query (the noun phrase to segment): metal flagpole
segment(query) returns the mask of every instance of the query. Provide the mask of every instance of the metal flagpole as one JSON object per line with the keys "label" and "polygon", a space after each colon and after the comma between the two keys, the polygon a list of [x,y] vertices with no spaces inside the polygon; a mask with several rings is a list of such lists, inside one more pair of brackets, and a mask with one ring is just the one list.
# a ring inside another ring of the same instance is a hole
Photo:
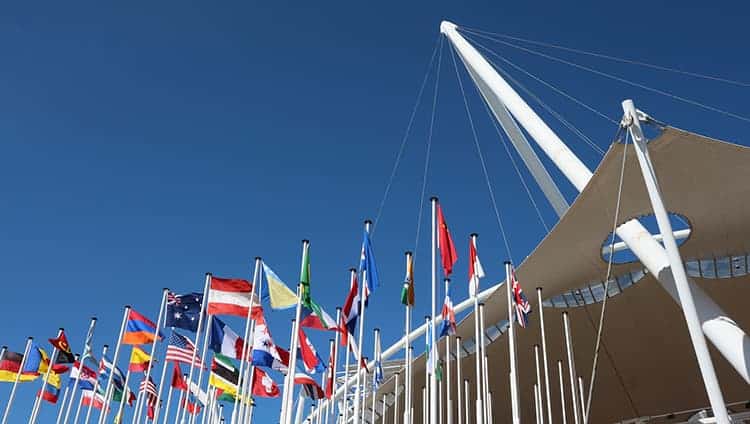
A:
{"label": "metal flagpole", "polygon": [[586,417],[587,415],[585,403],[584,391],[583,384],[584,384],[583,379],[580,375],[577,380],[578,380],[579,399],[581,404],[581,416]]}
{"label": "metal flagpole", "polygon": [[304,402],[302,394],[302,391],[300,391],[298,397],[296,412],[294,423],[297,424],[301,424],[302,419],[302,415],[304,407]]}
{"label": "metal flagpole", "polygon": [[[437,379],[438,389],[438,424],[443,424],[443,386],[442,375],[441,378]],[[438,357],[438,369],[442,372],[441,365],[441,361]]]}
{"label": "metal flagpole", "polygon": [[[448,333],[445,338],[445,380],[444,385],[441,381],[441,387],[445,386],[445,423],[449,424],[453,424],[452,408],[451,385],[450,348],[451,348],[450,340],[450,333]],[[447,296],[449,289],[450,279],[445,278],[445,292]],[[441,417],[442,419],[442,412]]]}
{"label": "metal flagpole", "polygon": [[429,419],[428,414],[428,409],[427,402],[428,404],[427,393],[427,388],[423,386],[422,391],[422,422],[423,424],[427,424]]}
{"label": "metal flagpole", "polygon": [[113,380],[122,344],[122,339],[131,308],[130,305],[126,305],[124,309],[124,313],[119,334],[112,361],[112,369],[110,370],[105,392],[102,408],[99,415],[99,424],[103,424],[107,418],[110,401],[113,390]]}
{"label": "metal flagpole", "polygon": [[457,411],[457,424],[463,424],[463,412],[462,379],[462,374],[460,358],[461,340],[462,340],[460,336],[456,336],[456,348],[455,352],[456,362],[456,374]]}
{"label": "metal flagpole", "polygon": [[693,346],[709,400],[717,422],[729,422],[724,399],[709,352],[699,316],[696,308],[696,304],[674,236],[672,227],[661,195],[661,191],[647,147],[647,141],[641,129],[638,113],[632,100],[624,100],[622,104],[624,115],[624,121],[627,125],[632,138],[638,160],[659,230],[663,237],[662,241],[666,251],[667,261],[673,277],[679,301],[683,311]]}
{"label": "metal flagpole", "polygon": [[[436,270],[437,237],[436,230],[436,210],[438,198],[434,196],[430,199],[432,208],[431,218],[431,254],[432,258],[431,269],[431,282],[432,286],[431,303],[431,344],[431,348],[436,348],[436,333],[435,335],[437,285],[436,281],[437,277]],[[430,373],[430,412],[431,424],[438,424],[437,403],[437,382],[435,370]],[[438,358],[434,358],[436,362]]]}
{"label": "metal flagpole", "polygon": [[535,360],[536,372],[536,388],[538,391],[538,399],[537,401],[540,407],[538,412],[538,416],[537,420],[542,424],[544,424],[544,417],[543,412],[544,408],[542,399],[541,394],[541,375],[540,366],[539,345],[534,344],[534,349]]}
{"label": "metal flagpole", "polygon": [[[237,403],[239,399],[245,400],[247,394],[249,382],[252,381],[253,368],[251,356],[250,352],[254,341],[255,321],[252,317],[252,311],[256,294],[256,288],[258,298],[262,297],[261,286],[261,263],[262,259],[256,256],[253,274],[253,282],[251,298],[251,306],[248,310],[246,319],[245,336],[243,343],[239,374],[242,377],[238,389],[238,394],[235,398],[233,412],[238,410],[238,419],[241,424],[246,421],[246,409],[247,405],[244,401],[239,403],[239,409]],[[243,377],[243,363],[248,362]]]}
{"label": "metal flagpole", "polygon": [[[476,424],[482,424],[483,420],[482,379],[481,365],[482,361],[482,355],[483,337],[480,332],[479,319],[479,311],[478,290],[475,290],[473,295],[474,307],[475,341],[475,366],[476,376],[475,380],[476,400]],[[475,247],[478,234],[474,233],[470,236]],[[478,286],[478,281],[472,283]],[[474,276],[477,281],[479,279]]]}
{"label": "metal flagpole", "polygon": [[466,424],[470,424],[470,397],[469,380],[464,378],[464,419]]}
{"label": "metal flagpole", "polygon": [[425,395],[427,395],[425,402],[424,402],[426,406],[425,415],[423,415],[423,423],[426,424],[430,422],[429,419],[431,411],[430,410],[429,395],[430,397],[430,387],[431,383],[430,378],[430,362],[429,364],[430,356],[430,343],[431,339],[430,332],[433,330],[431,326],[431,320],[430,316],[425,316],[426,339],[427,359],[425,370]]}
{"label": "metal flagpole", "polygon": [[[120,400],[116,417],[120,417],[118,422],[122,422],[122,415],[125,401],[128,396],[128,386],[130,382],[130,377],[131,373],[129,366],[125,377],[124,388],[123,393]],[[138,402],[140,402],[141,395],[140,392],[140,387],[139,389],[138,398],[139,398]],[[135,416],[133,416],[134,422],[137,422]]]}
{"label": "metal flagpole", "polygon": [[[335,412],[335,394],[337,390],[337,382],[336,375],[339,364],[339,348],[341,332],[336,330],[333,349],[334,359],[333,361],[334,365],[333,369],[331,370],[333,382],[332,389],[331,398],[327,400],[327,410],[326,408],[327,415],[326,424],[328,424],[328,417]],[[341,326],[342,312],[342,307],[336,307],[336,323]]]}
{"label": "metal flagpole", "polygon": [[561,404],[561,409],[562,423],[567,424],[565,399],[564,388],[563,365],[561,360],[558,360],[557,363],[559,379],[559,383]]}
{"label": "metal flagpole", "polygon": [[[68,394],[75,398],[75,391],[70,391],[70,384],[68,383],[66,387],[62,401],[61,401],[56,421],[56,424],[60,424],[63,417],[66,405],[68,402]],[[74,363],[80,361],[80,355],[75,353],[74,358]],[[3,354],[0,354],[0,358],[2,358]]]}
{"label": "metal flagpole", "polygon": [[[326,424],[328,423],[330,414],[330,404],[333,399],[333,394],[335,394],[335,374],[337,366],[336,360],[337,352],[337,341],[339,334],[338,330],[335,335],[335,339],[329,339],[329,362],[332,362],[333,367],[329,367],[326,373],[324,373],[325,377],[325,386],[322,386],[327,393],[328,380],[332,378],[331,398],[326,398],[324,402],[325,420]],[[337,322],[339,322],[341,310],[341,308],[336,308]]]}
{"label": "metal flagpole", "polygon": [[[146,382],[150,381],[152,367],[157,343],[160,338],[160,330],[165,320],[165,313],[167,296],[169,292],[169,288],[163,288],[162,297],[156,325],[156,331],[154,335],[154,339],[151,345],[149,365],[144,376],[144,381]],[[144,405],[146,403],[147,393],[142,394],[143,399],[138,406],[133,422],[133,424],[141,422],[140,420]],[[158,410],[159,406],[157,397],[157,402],[153,409]]]}
{"label": "metal flagpole", "polygon": [[[212,277],[211,273],[206,273],[205,278],[203,296],[201,307],[201,311],[199,315],[198,327],[196,333],[193,345],[195,346],[191,359],[190,368],[188,372],[188,376],[186,382],[187,388],[185,396],[184,395],[186,402],[189,398],[189,393],[191,389],[192,380],[195,364],[196,366],[197,349],[202,331],[204,317],[208,316],[209,321],[208,324],[210,324],[210,317],[206,313],[208,297],[210,290],[210,284]],[[185,423],[185,418],[186,408],[181,405],[179,406],[183,409],[178,408],[177,414],[178,418],[178,422]],[[206,333],[208,333],[210,327],[206,324]]]}
{"label": "metal flagpole", "polygon": [[[409,371],[409,375],[407,376],[409,385],[408,387],[409,399],[409,408],[407,418],[409,419],[404,421],[404,424],[414,424],[414,416],[413,393],[412,394],[413,386],[413,378],[412,365],[410,362]],[[412,358],[414,357],[414,346],[409,346],[409,357]]]}
{"label": "metal flagpole", "polygon": [[[163,363],[161,375],[157,391],[156,403],[157,407],[155,408],[153,422],[158,424],[158,419],[162,408],[161,403],[162,399],[161,396],[164,382],[166,375],[166,371],[168,362],[164,359]],[[169,329],[174,333],[174,326]],[[171,392],[171,383],[170,385],[170,394]],[[166,323],[166,316],[165,318],[165,325]],[[167,402],[167,408],[169,403]]]}
{"label": "metal flagpole", "polygon": [[[362,283],[362,287],[359,288],[360,294],[359,327],[359,333],[357,345],[361,356],[362,353],[362,344],[364,336],[366,296],[368,293],[366,289],[368,283],[367,280],[367,272],[363,270],[361,279]],[[361,419],[364,417],[364,405],[362,405],[362,413],[359,412],[361,391],[362,386],[361,377],[366,378],[366,376],[363,376],[358,364],[357,373],[357,381],[355,390],[354,413],[354,424],[359,424]],[[369,232],[372,223],[369,219],[364,221],[365,231]],[[362,256],[364,255],[364,251],[362,251]]]}
{"label": "metal flagpole", "polygon": [[489,402],[488,398],[489,388],[487,361],[485,340],[486,336],[485,330],[484,311],[485,303],[479,303],[479,313],[480,331],[481,337],[480,341],[481,359],[480,357],[481,370],[482,390],[481,394],[484,407],[482,413],[482,419],[485,424],[489,424],[490,418],[488,413],[489,409]]}
{"label": "metal flagpole", "polygon": [[[398,422],[397,421],[399,413],[398,390],[399,386],[399,381],[400,373],[396,372],[395,376],[394,397],[394,424]],[[385,422],[385,417],[383,417],[383,422]]]}
{"label": "metal flagpole", "polygon": [[538,301],[538,305],[540,328],[542,353],[545,387],[547,422],[551,424],[553,423],[552,418],[552,412],[551,395],[548,361],[546,345],[546,340],[544,320],[544,313],[542,295],[542,287],[537,287],[536,289]]}
{"label": "metal flagpole", "polygon": [[74,420],[74,424],[77,424],[80,413],[82,407],[83,397],[83,393],[80,394],[79,399],[78,405],[76,409],[76,412]]}
{"label": "metal flagpole", "polygon": [[15,395],[16,389],[22,373],[33,342],[33,337],[28,337],[23,356],[20,364],[18,373],[17,373],[11,390],[8,402],[5,409],[2,421],[2,424],[6,424],[8,419],[9,414],[12,406]]}
{"label": "metal flagpole", "polygon": [[534,403],[535,411],[535,420],[536,424],[541,424],[540,421],[540,411],[539,404],[538,387],[537,383],[534,383],[533,386]]}
{"label": "metal flagpole", "polygon": [[[200,396],[203,373],[205,366],[203,366],[206,362],[206,357],[208,348],[209,336],[208,330],[204,336],[204,337],[201,355],[201,359],[200,363],[202,365],[199,369],[197,384],[196,389]],[[194,424],[197,417],[197,413],[192,413],[190,419],[190,423]],[[210,328],[212,317],[210,314],[207,321],[207,329]],[[198,403],[200,403],[200,399],[198,399]]]}
{"label": "metal flagpole", "polygon": [[377,351],[377,347],[380,342],[380,329],[375,327],[374,332],[373,359],[375,362],[374,363],[372,375],[372,384],[371,389],[372,393],[371,410],[372,408],[371,419],[371,423],[374,423],[375,419],[375,410],[377,398],[376,396],[377,392],[377,377],[376,366],[379,360],[379,352]]}
{"label": "metal flagpole", "polygon": [[[170,382],[167,394],[167,399],[166,404],[164,409],[164,413],[163,424],[166,424],[168,420],[170,405],[171,407],[171,400],[173,391],[173,387]],[[157,421],[158,415],[157,413],[163,408],[160,408],[162,407],[158,408],[153,421],[155,424]]]}
{"label": "metal flagpole", "polygon": [[[293,405],[294,377],[297,359],[297,352],[299,341],[298,331],[301,317],[302,297],[303,296],[301,281],[297,289],[297,298],[298,298],[294,322],[292,331],[290,347],[290,362],[289,369],[284,390],[284,401],[281,412],[283,419],[280,424],[290,424],[292,419],[291,410]],[[302,276],[305,265],[305,260],[308,254],[310,244],[309,240],[302,240],[302,255],[300,276]]]}
{"label": "metal flagpole", "polygon": [[382,398],[381,413],[381,424],[385,424],[386,418],[385,414],[386,412],[386,394],[384,393]]}
{"label": "metal flagpole", "polygon": [[[54,347],[51,355],[47,369],[44,376],[41,389],[37,396],[36,396],[34,405],[32,409],[32,413],[29,420],[29,424],[35,424],[42,404],[42,397],[47,384],[49,380],[49,376],[56,361],[59,353],[57,348]],[[58,331],[57,338],[64,333],[64,330],[61,326]]]}
{"label": "metal flagpole", "polygon": [[[405,356],[405,363],[404,367],[405,373],[405,380],[404,385],[405,389],[404,402],[404,424],[410,424],[411,392],[411,342],[409,336],[411,329],[411,325],[412,307],[408,298],[405,307],[405,334],[404,332],[405,342],[404,348]],[[407,272],[406,273],[408,280],[411,280],[413,275],[413,255],[411,251],[405,251]],[[413,284],[413,281],[409,281],[408,284]],[[410,296],[407,292],[407,298]]]}
{"label": "metal flagpole", "polygon": [[[99,376],[103,370],[103,362],[108,350],[109,345],[104,345],[102,351],[99,367],[97,371],[97,378],[94,384],[92,392],[92,398],[87,410],[85,418],[84,424],[88,424],[90,419],[98,391],[99,385]],[[75,424],[77,424],[78,418],[78,411],[75,418]]]}
{"label": "metal flagpole", "polygon": [[[492,424],[491,407],[489,393],[488,363],[488,358],[486,354],[487,353],[483,353],[483,375],[485,391],[484,394],[484,406],[485,404],[484,420],[485,424]],[[483,304],[482,307],[483,310]]]}
{"label": "metal flagpole", "polygon": [[488,390],[487,395],[487,411],[488,409],[487,416],[488,416],[487,423],[492,424],[494,419],[493,415],[492,404],[492,392]]}
{"label": "metal flagpole", "polygon": [[[181,411],[185,410],[185,404],[188,400],[188,395],[190,389],[188,385],[188,388],[180,391],[180,395],[175,418],[174,424],[178,424],[181,417]],[[188,376],[183,374],[183,378],[186,379]],[[166,423],[166,417],[165,420]]]}
{"label": "metal flagpole", "polygon": [[567,355],[569,376],[570,376],[571,400],[573,408],[574,422],[576,424],[580,424],[580,416],[578,406],[576,383],[576,373],[574,359],[573,355],[572,336],[571,336],[569,319],[567,311],[563,311],[563,319],[565,339]]}
{"label": "metal flagpole", "polygon": [[[90,323],[86,339],[84,343],[83,353],[79,359],[79,366],[82,368],[86,358],[90,353],[91,347],[91,343],[97,319],[96,317],[92,317]],[[79,373],[75,378],[71,392],[72,394],[68,403],[62,424],[67,424],[72,409],[73,403],[79,383],[80,373],[80,368],[79,369]]]}
{"label": "metal flagpole", "polygon": [[[348,332],[348,330],[342,321],[342,330],[347,331],[347,338],[345,359],[344,368],[344,392],[341,404],[340,404],[344,411],[339,410],[341,415],[343,412],[343,423],[348,423],[348,415],[349,411],[348,402],[348,390],[350,353],[350,339],[353,335]],[[354,283],[356,276],[356,268],[350,268],[350,290]],[[358,370],[358,365],[354,368]]]}
{"label": "metal flagpole", "polygon": [[508,330],[510,371],[510,383],[512,415],[512,420],[514,424],[520,424],[520,414],[518,390],[518,381],[517,377],[515,337],[514,320],[515,314],[514,307],[515,303],[513,299],[512,276],[511,262],[505,261],[506,278],[505,282],[507,289],[508,312],[509,328]]}

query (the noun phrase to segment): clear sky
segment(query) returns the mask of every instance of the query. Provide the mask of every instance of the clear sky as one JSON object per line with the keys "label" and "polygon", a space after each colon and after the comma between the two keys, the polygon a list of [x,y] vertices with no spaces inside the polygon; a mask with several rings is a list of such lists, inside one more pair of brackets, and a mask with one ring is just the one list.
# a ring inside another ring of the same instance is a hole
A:
{"label": "clear sky", "polygon": [[[443,18],[471,27],[740,80],[749,80],[747,17],[750,9],[740,2],[553,2],[296,2],[126,2],[116,5],[93,2],[8,3],[0,16],[0,268],[3,278],[1,343],[21,352],[27,335],[45,342],[64,326],[74,350],[80,351],[89,317],[98,316],[95,350],[114,342],[125,303],[155,320],[162,286],[180,292],[201,290],[204,273],[250,278],[252,257],[261,256],[291,285],[298,279],[301,238],[311,239],[313,296],[332,314],[347,294],[349,269],[358,260],[363,219],[375,217]],[[507,259],[465,114],[448,49],[444,51],[426,196],[439,195],[459,251],[453,300],[466,298],[467,234],[479,232],[479,251],[488,275],[484,288],[503,277],[502,261]],[[382,282],[368,309],[368,330],[381,326],[385,347],[403,334],[399,295],[403,276],[403,251],[413,251],[434,79],[434,70],[373,239]],[[632,96],[640,108],[675,126],[746,144],[749,124],[483,40],[488,47],[616,120],[621,116],[620,100]],[[462,68],[462,74],[515,262],[520,262],[546,233]],[[531,46],[537,49],[749,117],[746,88]],[[508,71],[605,150],[617,127],[514,70]],[[423,225],[417,252],[417,319],[429,311],[429,225]],[[552,128],[593,168],[601,156],[544,112]],[[21,386],[10,422],[26,420],[37,383]],[[267,313],[277,344],[288,346],[290,312]],[[279,402],[259,400],[258,422],[275,422]],[[548,226],[556,219],[538,189],[530,186]],[[310,330],[314,342],[326,358],[328,335]],[[575,193],[557,171],[551,171],[570,201]],[[1,384],[0,405],[6,404],[10,384]],[[54,408],[44,405],[41,422],[50,422]],[[227,320],[239,331],[240,322]]]}

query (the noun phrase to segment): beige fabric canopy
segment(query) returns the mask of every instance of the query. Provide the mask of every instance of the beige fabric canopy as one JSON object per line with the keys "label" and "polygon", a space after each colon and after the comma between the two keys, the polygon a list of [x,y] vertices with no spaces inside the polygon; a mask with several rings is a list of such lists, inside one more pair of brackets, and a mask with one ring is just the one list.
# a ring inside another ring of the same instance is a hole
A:
{"label": "beige fabric canopy", "polygon": [[[608,301],[604,338],[591,412],[591,423],[614,422],[624,419],[708,406],[708,402],[680,307],[648,274],[641,281]],[[545,299],[605,279],[607,264],[601,255],[601,248],[612,228],[623,150],[627,149],[627,162],[623,183],[620,222],[652,213],[633,147],[615,143],[608,151],[590,182],[556,226],[517,269],[518,278],[534,308],[530,328],[517,330],[522,422],[532,422],[534,415],[533,385],[535,381],[534,345],[540,342],[535,286],[542,287]],[[680,249],[684,260],[750,253],[750,149],[668,127],[648,145],[668,210],[687,217],[693,232]],[[728,279],[694,279],[743,329],[750,329],[750,275]],[[569,309],[577,372],[589,384],[600,303]],[[510,422],[507,337],[503,335],[488,347],[490,388],[492,392],[494,423]],[[565,396],[570,407],[570,392],[562,329],[561,308],[545,308],[553,413],[554,422],[561,422],[557,360],[564,360]],[[750,400],[750,388],[712,347],[712,355],[726,402]],[[504,288],[487,298],[485,322],[490,325],[507,319],[507,300]],[[414,366],[414,396],[415,422],[421,422],[421,388],[424,384],[424,357],[419,357]],[[474,354],[461,360],[463,378],[469,379],[474,400]],[[459,324],[458,334],[466,340],[474,338],[474,315],[470,314]],[[644,269],[640,262],[614,265],[612,276]],[[393,380],[381,386],[381,393],[393,391]],[[385,415],[388,423],[393,421],[392,412]],[[454,384],[455,388],[455,362],[452,362]],[[568,411],[569,423],[573,412]]]}

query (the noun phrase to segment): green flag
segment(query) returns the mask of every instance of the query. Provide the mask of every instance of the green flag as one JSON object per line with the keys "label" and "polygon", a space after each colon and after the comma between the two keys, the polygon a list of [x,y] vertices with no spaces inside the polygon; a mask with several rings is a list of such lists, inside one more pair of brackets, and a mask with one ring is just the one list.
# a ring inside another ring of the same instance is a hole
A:
{"label": "green flag", "polygon": [[309,242],[304,242],[301,272],[300,276],[301,292],[301,301],[302,305],[312,309],[311,306],[312,306],[310,288],[310,270],[309,247]]}
{"label": "green flag", "polygon": [[411,254],[408,254],[407,258],[406,273],[403,287],[401,293],[401,303],[406,306],[414,306],[414,290],[413,267],[413,258]]}

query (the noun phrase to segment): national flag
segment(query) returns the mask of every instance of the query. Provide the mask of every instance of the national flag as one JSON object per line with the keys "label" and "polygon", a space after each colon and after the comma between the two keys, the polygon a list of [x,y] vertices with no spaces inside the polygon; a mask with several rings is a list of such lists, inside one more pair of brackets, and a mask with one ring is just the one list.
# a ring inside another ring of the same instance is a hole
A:
{"label": "national flag", "polygon": [[161,334],[157,332],[156,324],[144,316],[133,309],[130,309],[128,315],[125,332],[122,339],[122,343],[128,345],[136,345],[149,344],[153,343],[154,339],[158,337],[160,341],[163,337]]}
{"label": "national flag", "polygon": [[268,293],[270,300],[271,309],[278,310],[287,309],[295,306],[298,300],[296,295],[276,274],[264,261],[263,265],[263,269],[266,277],[267,285],[265,289]]}
{"label": "national flag", "polygon": [[274,368],[278,368],[282,363],[282,359],[279,351],[270,334],[266,321],[262,318],[256,321],[254,331],[252,349],[252,361],[253,365]]}
{"label": "national flag", "polygon": [[302,311],[300,325],[302,327],[312,328],[322,330],[339,331],[339,327],[337,325],[335,320],[320,306],[314,301],[311,298],[309,306],[302,306]]}
{"label": "national flag", "polygon": [[372,389],[375,393],[384,380],[384,375],[382,365],[382,350],[380,336],[379,331],[376,335],[374,342],[374,373],[372,385],[373,385]]}
{"label": "national flag", "polygon": [[318,373],[323,372],[326,368],[321,357],[318,354],[312,343],[309,340],[303,330],[300,327],[298,332],[299,340],[298,359],[302,359],[306,372],[311,373]]}
{"label": "national flag", "polygon": [[82,390],[93,390],[94,387],[97,381],[97,362],[93,357],[89,356],[82,361],[78,361],[74,362],[69,379],[69,386],[72,387],[75,383],[75,379],[78,378],[78,387]]}
{"label": "national flag", "polygon": [[181,371],[181,369],[177,362],[174,362],[173,365],[174,365],[173,372],[170,384],[172,388],[175,388],[180,390],[187,391],[188,387],[184,377]]}
{"label": "national flag", "polygon": [[104,404],[104,395],[94,391],[95,390],[82,390],[82,399],[81,401],[83,406],[91,406],[97,409],[102,409]]}
{"label": "national flag", "polygon": [[128,370],[132,372],[145,372],[149,368],[151,360],[151,356],[138,346],[133,346],[129,363]]}
{"label": "national flag", "polygon": [[116,388],[122,390],[124,386],[125,377],[123,372],[118,367],[114,366],[111,360],[105,355],[103,355],[100,363],[99,378],[99,386],[103,388],[106,387],[109,379],[110,372],[114,372],[113,373],[112,381]]}
{"label": "national flag", "polygon": [[280,393],[279,387],[277,385],[262,369],[257,367],[253,369],[252,394],[254,396],[268,398],[274,398],[279,397]]}
{"label": "national flag", "polygon": [[342,309],[340,328],[342,337],[341,338],[341,345],[346,346],[354,333],[359,313],[360,305],[359,287],[358,286],[357,275],[355,274],[348,294]]}
{"label": "national flag", "polygon": [[404,279],[404,284],[401,293],[401,303],[406,306],[414,306],[415,300],[414,286],[413,265],[413,257],[411,254],[407,254],[406,273]]}
{"label": "national flag", "polygon": [[27,375],[35,374],[37,375],[46,373],[49,365],[49,357],[44,349],[40,348],[36,343],[32,343],[30,350],[23,367],[22,374],[29,374]]}
{"label": "national flag", "polygon": [[54,372],[50,372],[47,378],[47,382],[44,386],[43,390],[41,390],[37,393],[37,397],[41,396],[44,400],[52,404],[56,404],[58,399],[61,386],[61,379],[60,375]]}
{"label": "national flag", "polygon": [[438,357],[437,346],[432,344],[432,340],[431,335],[433,330],[433,326],[432,321],[429,321],[425,334],[426,342],[426,352],[428,352],[427,364],[426,365],[428,374],[432,374],[432,373],[437,371],[437,359]]}
{"label": "national flag", "polygon": [[515,271],[512,267],[510,272],[512,295],[516,317],[515,315],[516,320],[522,328],[526,327],[528,323],[529,315],[532,311],[531,306],[521,288],[520,284],[516,278]]}
{"label": "national flag", "polygon": [[309,243],[304,243],[302,263],[300,275],[300,297],[301,297],[300,301],[302,305],[309,306],[311,299],[311,292],[310,288],[311,276],[310,264],[309,249]]}
{"label": "national flag", "polygon": [[[14,382],[19,371],[23,358],[22,354],[10,351],[7,351],[0,362],[0,382]],[[33,381],[38,377],[38,373],[35,369],[33,372],[22,372],[19,378],[19,382],[28,382]]]}
{"label": "national flag", "polygon": [[280,360],[278,361],[274,359],[273,364],[271,367],[274,370],[280,372],[285,375],[287,375],[289,370],[289,362],[290,356],[290,352],[278,346],[276,348],[279,354]]}
{"label": "national flag", "polygon": [[198,367],[203,367],[200,356],[196,350],[195,345],[186,337],[173,330],[168,339],[168,344],[165,356],[165,360],[175,362],[184,363],[189,365],[193,364]]}
{"label": "national flag", "polygon": [[303,386],[305,396],[313,400],[319,400],[324,398],[325,394],[320,386],[309,376],[303,373],[297,372],[294,377],[294,384],[298,384]]}
{"label": "national flag", "polygon": [[364,272],[367,292],[366,297],[373,293],[379,286],[379,281],[377,268],[371,242],[368,231],[364,230],[363,241],[361,252],[361,256],[359,268],[360,272]]}
{"label": "national flag", "polygon": [[207,314],[214,315],[231,315],[246,318],[250,309],[259,306],[258,297],[253,295],[253,285],[248,281],[241,279],[220,278],[212,276],[209,289]]}
{"label": "national flag", "polygon": [[143,380],[140,384],[139,393],[145,393],[145,400],[147,408],[147,418],[153,420],[155,411],[156,403],[157,398],[158,398],[156,386],[151,378],[147,380]]}
{"label": "national flag", "polygon": [[335,360],[337,356],[337,351],[338,347],[333,344],[333,351],[329,358],[329,364],[327,373],[326,382],[325,392],[326,398],[330,399],[333,394],[333,388],[335,379],[335,375],[337,367]]}
{"label": "national flag", "polygon": [[72,352],[64,331],[61,331],[59,336],[53,339],[49,339],[49,342],[58,350],[58,354],[56,359],[56,363],[66,364],[70,364],[75,362],[75,356]]}
{"label": "national flag", "polygon": [[469,295],[473,297],[478,294],[479,288],[479,280],[485,276],[484,271],[478,256],[474,237],[470,237],[469,244]]}
{"label": "national flag", "polygon": [[196,402],[193,402],[188,399],[184,399],[183,402],[183,408],[187,410],[187,412],[191,415],[197,415],[199,414],[201,409],[200,405]]}
{"label": "national flag", "polygon": [[211,372],[209,378],[209,384],[233,396],[236,396],[238,392],[239,378],[239,371],[230,358],[220,354],[215,354],[211,366]]}
{"label": "national flag", "polygon": [[202,308],[203,298],[203,293],[191,293],[180,295],[169,292],[167,296],[166,327],[172,327],[184,329],[189,331],[196,332]]}
{"label": "national flag", "polygon": [[243,339],[226,324],[214,316],[211,321],[210,338],[210,347],[212,351],[229,357],[235,359],[239,359],[242,357]]}
{"label": "national flag", "polygon": [[438,246],[440,250],[442,266],[444,271],[444,275],[447,277],[451,276],[453,266],[457,260],[457,253],[445,219],[440,204],[438,204],[437,207],[438,235]]}
{"label": "national flag", "polygon": [[456,335],[456,322],[454,306],[450,294],[450,281],[446,279],[445,284],[445,295],[444,302],[441,313],[442,319],[440,334],[440,338],[447,335]]}

